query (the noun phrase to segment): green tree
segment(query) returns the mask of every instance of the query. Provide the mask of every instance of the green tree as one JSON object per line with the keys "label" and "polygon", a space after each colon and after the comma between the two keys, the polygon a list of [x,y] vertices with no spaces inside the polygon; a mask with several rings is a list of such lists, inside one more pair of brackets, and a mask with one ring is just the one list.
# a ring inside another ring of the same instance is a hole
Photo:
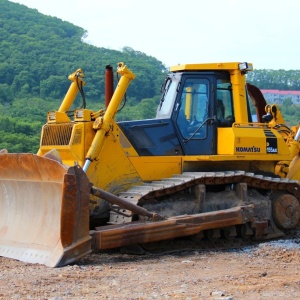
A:
{"label": "green tree", "polygon": [[6,84],[0,84],[0,102],[1,104],[12,103],[14,98],[13,99],[13,94],[9,85],[5,83]]}

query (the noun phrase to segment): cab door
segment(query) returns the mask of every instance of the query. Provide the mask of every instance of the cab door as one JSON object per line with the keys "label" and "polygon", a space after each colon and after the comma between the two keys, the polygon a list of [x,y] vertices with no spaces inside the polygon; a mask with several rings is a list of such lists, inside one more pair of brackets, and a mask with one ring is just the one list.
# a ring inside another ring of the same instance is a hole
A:
{"label": "cab door", "polygon": [[185,155],[211,155],[216,154],[216,132],[217,124],[215,121],[215,102],[213,94],[213,86],[215,78],[212,73],[204,75],[202,74],[193,73],[183,75],[178,88],[178,92],[173,112],[172,119],[180,141],[183,151]]}

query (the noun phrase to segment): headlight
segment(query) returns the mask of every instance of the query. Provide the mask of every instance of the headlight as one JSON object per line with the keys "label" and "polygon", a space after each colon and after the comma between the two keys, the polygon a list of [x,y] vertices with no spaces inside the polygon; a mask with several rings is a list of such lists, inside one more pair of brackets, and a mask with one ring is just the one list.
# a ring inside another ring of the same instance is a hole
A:
{"label": "headlight", "polygon": [[252,71],[253,69],[253,68],[252,64],[248,64],[247,62],[242,62],[244,63],[240,63],[239,66],[239,70],[244,71]]}
{"label": "headlight", "polygon": [[55,111],[51,111],[49,112],[48,113],[48,121],[55,121],[56,117],[56,112]]}
{"label": "headlight", "polygon": [[76,109],[75,115],[76,113],[76,118],[83,118],[84,114],[84,110],[82,109],[78,109],[77,111]]}

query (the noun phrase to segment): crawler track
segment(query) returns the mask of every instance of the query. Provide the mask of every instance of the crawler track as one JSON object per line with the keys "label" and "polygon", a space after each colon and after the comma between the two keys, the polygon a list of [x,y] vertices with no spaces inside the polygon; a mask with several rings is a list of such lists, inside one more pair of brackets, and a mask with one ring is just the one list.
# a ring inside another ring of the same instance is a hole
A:
{"label": "crawler track", "polygon": [[[227,171],[225,172],[186,172],[160,181],[146,182],[139,186],[135,186],[127,191],[120,194],[119,197],[138,205],[146,208],[151,211],[160,213],[168,217],[178,215],[198,213],[224,209],[242,205],[255,204],[256,229],[256,237],[271,238],[282,236],[284,231],[294,228],[298,223],[300,216],[300,208],[299,204],[300,196],[300,186],[298,181],[281,178],[275,178],[242,171]],[[138,216],[132,216],[130,212],[117,206],[113,206],[111,213],[110,224],[116,224],[127,223],[133,220],[137,220]],[[219,236],[219,233],[209,233],[213,240],[215,235]]]}
{"label": "crawler track", "polygon": [[261,175],[256,175],[253,173],[247,173],[243,171],[228,171],[226,172],[185,172],[180,175],[175,175],[170,178],[164,179],[160,181],[155,181],[144,184],[140,186],[136,186],[119,195],[122,198],[127,199],[136,204],[143,204],[148,202],[152,199],[156,199],[166,195],[170,195],[191,187],[201,184],[204,184],[208,186],[230,184],[245,183],[252,188],[266,190],[286,191],[292,194],[298,199],[300,199],[300,185],[298,181],[286,179],[287,178],[274,178]]}

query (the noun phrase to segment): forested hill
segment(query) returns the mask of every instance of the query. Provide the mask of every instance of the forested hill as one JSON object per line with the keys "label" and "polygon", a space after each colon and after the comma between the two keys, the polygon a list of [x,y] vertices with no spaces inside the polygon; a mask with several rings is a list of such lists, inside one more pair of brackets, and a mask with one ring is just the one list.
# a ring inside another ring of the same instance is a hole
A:
{"label": "forested hill", "polygon": [[[116,70],[116,66],[119,61],[123,61],[136,75],[136,79],[131,84],[127,94],[127,104],[118,116],[119,120],[126,119],[133,119],[154,117],[159,97],[159,91],[167,70],[163,63],[152,57],[126,46],[120,51],[96,47],[83,42],[88,33],[82,28],[54,17],[46,16],[34,9],[6,0],[0,0],[0,145],[0,149],[6,148],[11,152],[36,152],[38,148],[41,128],[46,119],[47,111],[59,108],[60,103],[69,87],[70,82],[67,78],[69,74],[80,68],[84,71],[86,84],[84,88],[87,108],[97,110],[103,107],[104,99],[104,88],[105,66],[109,64]],[[249,81],[262,89],[300,90],[300,71],[268,70],[258,70],[248,74]],[[80,106],[80,96],[74,103]],[[99,37],[101,38],[101,28],[99,28]]]}
{"label": "forested hill", "polygon": [[[11,152],[36,152],[39,144],[39,136],[42,124],[46,121],[46,114],[48,110],[58,109],[61,101],[69,88],[70,82],[66,77],[81,67],[85,75],[86,84],[84,88],[87,107],[96,110],[103,108],[105,67],[109,64],[116,70],[117,62],[122,61],[136,74],[136,78],[131,85],[127,95],[127,105],[118,118],[125,118],[127,114],[130,118],[150,116],[148,111],[141,114],[136,104],[141,103],[141,107],[151,107],[154,116],[159,91],[167,70],[163,63],[155,58],[134,50],[129,47],[124,47],[122,51],[118,51],[92,46],[82,41],[87,32],[82,28],[54,17],[46,16],[34,9],[4,0],[0,0],[0,139],[0,149],[6,148]],[[79,96],[74,105],[81,105]],[[101,28],[99,28],[99,35],[101,38]]]}
{"label": "forested hill", "polygon": [[[54,17],[46,16],[34,9],[30,9],[25,6],[4,0],[0,0],[0,83],[1,103],[11,103],[15,98],[34,97],[39,97],[43,99],[59,99],[64,96],[69,84],[67,76],[79,68],[83,69],[87,83],[85,89],[87,99],[91,101],[98,101],[103,98],[105,66],[109,64],[115,67],[119,61],[124,61],[128,67],[134,71],[137,77],[131,87],[131,96],[135,99],[151,98],[157,94],[163,78],[162,70],[166,67],[158,60],[128,47],[124,48],[122,52],[88,45],[82,41],[87,33],[84,29]],[[101,38],[101,27],[98,34]]]}

